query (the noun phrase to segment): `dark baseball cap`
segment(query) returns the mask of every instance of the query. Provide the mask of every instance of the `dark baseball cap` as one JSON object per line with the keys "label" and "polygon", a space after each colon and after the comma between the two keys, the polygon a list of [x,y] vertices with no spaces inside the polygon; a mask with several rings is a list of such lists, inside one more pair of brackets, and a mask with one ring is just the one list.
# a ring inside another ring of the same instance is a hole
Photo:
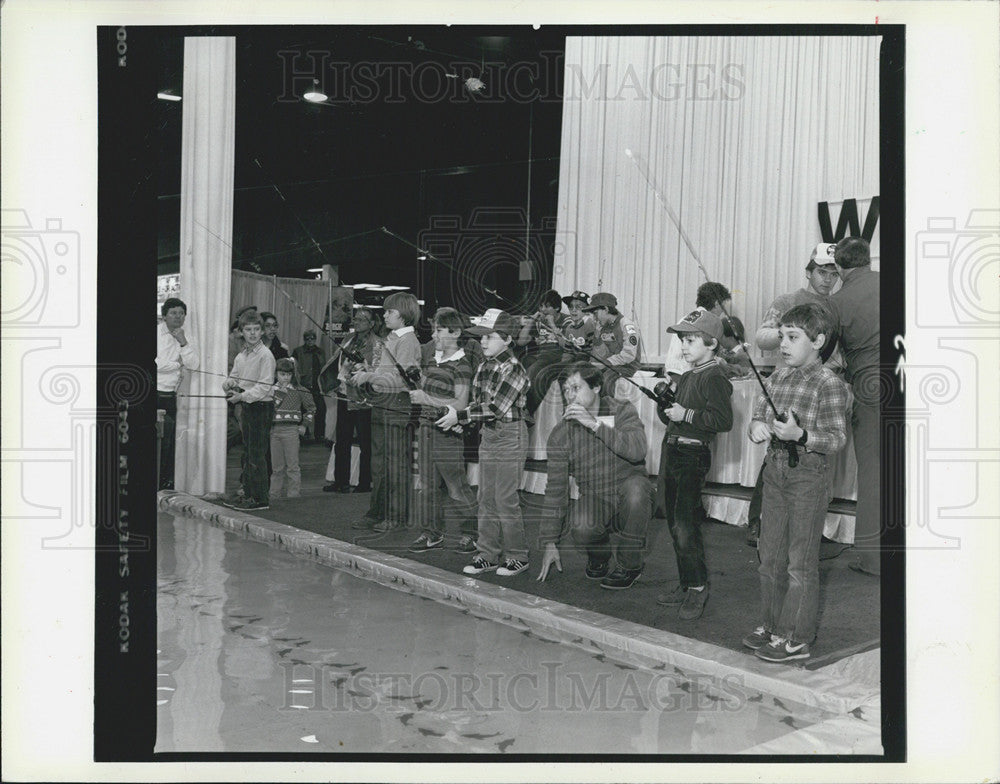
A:
{"label": "dark baseball cap", "polygon": [[617,299],[613,294],[605,292],[598,292],[593,295],[588,306],[584,308],[585,311],[590,312],[602,307],[617,311],[617,307],[618,303]]}
{"label": "dark baseball cap", "polygon": [[467,331],[473,335],[481,336],[490,334],[494,332],[507,337],[515,337],[520,329],[518,322],[513,316],[499,309],[488,309],[483,316],[472,318],[473,324]]}
{"label": "dark baseball cap", "polygon": [[562,301],[568,306],[575,300],[582,301],[585,306],[589,304],[589,295],[584,292],[578,290],[573,292],[569,296],[562,297]]}
{"label": "dark baseball cap", "polygon": [[678,323],[668,328],[667,332],[678,334],[693,332],[702,332],[721,342],[723,335],[723,326],[719,317],[709,311],[697,309],[688,314]]}

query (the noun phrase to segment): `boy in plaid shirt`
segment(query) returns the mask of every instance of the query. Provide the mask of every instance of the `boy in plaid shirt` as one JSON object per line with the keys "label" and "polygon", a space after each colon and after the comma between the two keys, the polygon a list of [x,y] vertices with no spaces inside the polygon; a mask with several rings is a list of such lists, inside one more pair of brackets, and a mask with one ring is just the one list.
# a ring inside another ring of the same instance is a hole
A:
{"label": "boy in plaid shirt", "polygon": [[[794,307],[782,316],[779,329],[780,351],[785,367],[778,369],[764,384],[782,417],[778,420],[762,394],[758,396],[749,430],[750,439],[757,443],[770,439],[764,476],[762,528],[758,545],[763,623],[742,641],[764,661],[779,662],[808,658],[816,632],[819,603],[819,551],[825,517],[830,498],[829,474],[831,457],[846,444],[848,397],[847,386],[820,360],[820,352],[832,330],[828,313],[820,304],[810,303]],[[792,461],[788,444],[795,444],[798,462]]]}
{"label": "boy in plaid shirt", "polygon": [[[490,309],[469,332],[480,336],[485,358],[473,378],[469,406],[460,412],[449,406],[447,413],[434,423],[446,431],[456,425],[482,424],[479,463],[480,469],[477,554],[462,572],[474,575],[495,570],[499,576],[513,576],[528,569],[528,551],[518,493],[522,471],[527,452],[526,397],[529,381],[527,372],[511,351],[511,344],[519,331],[518,323],[512,316],[498,309]],[[507,556],[501,566],[500,555]]]}

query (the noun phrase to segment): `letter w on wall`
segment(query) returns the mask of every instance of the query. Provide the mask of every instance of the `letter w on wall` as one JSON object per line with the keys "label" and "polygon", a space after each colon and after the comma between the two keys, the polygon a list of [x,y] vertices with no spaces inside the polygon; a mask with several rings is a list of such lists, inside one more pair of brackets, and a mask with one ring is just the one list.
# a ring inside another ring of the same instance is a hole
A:
{"label": "letter w on wall", "polygon": [[830,212],[830,202],[819,202],[818,207],[818,216],[823,243],[835,243],[847,236],[855,237],[861,236],[871,244],[879,218],[879,197],[875,196],[870,199],[870,204],[867,211],[863,228],[860,223],[858,212],[858,199],[847,199],[842,202],[835,231],[833,230]]}

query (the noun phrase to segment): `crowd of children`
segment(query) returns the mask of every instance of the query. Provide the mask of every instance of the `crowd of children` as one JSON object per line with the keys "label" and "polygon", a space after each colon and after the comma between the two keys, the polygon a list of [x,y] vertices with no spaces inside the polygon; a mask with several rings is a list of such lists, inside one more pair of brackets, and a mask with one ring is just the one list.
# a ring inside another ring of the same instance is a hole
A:
{"label": "crowd of children", "polygon": [[[442,307],[434,314],[432,340],[421,346],[413,329],[422,313],[414,295],[397,291],[384,301],[385,336],[377,334],[375,312],[360,308],[354,318],[355,330],[318,375],[322,378],[331,367],[338,407],[334,481],[323,490],[350,492],[350,443],[357,437],[363,449],[359,491],[371,490],[370,508],[354,527],[383,532],[415,523],[421,533],[408,550],[423,553],[446,547],[472,556],[464,572],[512,577],[529,569],[529,551],[519,497],[531,416],[557,379],[564,406],[563,422],[549,436],[548,486],[540,528],[541,581],[561,566],[558,547],[568,533],[588,554],[587,576],[609,589],[629,588],[642,572],[646,532],[655,504],[665,513],[680,582],[656,601],[678,607],[678,618],[689,621],[703,615],[710,591],[702,525],[701,493],[711,464],[711,439],[733,428],[730,375],[718,354],[733,333],[730,318],[700,306],[671,326],[687,370],[672,380],[670,394],[658,403],[658,414],[666,426],[655,485],[645,476],[646,433],[632,403],[613,398],[614,384],[640,367],[641,343],[636,325],[618,311],[614,295],[576,291],[564,298],[550,290],[533,316],[520,319],[496,308],[471,322],[452,307]],[[769,444],[763,474],[763,523],[758,544],[761,616],[743,643],[765,661],[778,662],[806,658],[816,634],[819,600],[819,549],[829,497],[833,456],[846,444],[850,399],[847,386],[822,360],[838,329],[829,308],[805,301],[776,318],[780,367],[763,382],[747,437]],[[263,320],[254,310],[239,317],[243,345],[223,386],[230,403],[242,403],[242,493],[223,502],[243,511],[266,509],[271,499],[300,495],[299,441],[317,410],[310,391],[294,384],[295,362],[276,358],[262,340]],[[470,486],[465,465],[471,434],[478,433],[479,492]],[[416,440],[420,489],[413,493],[412,449]],[[575,476],[581,497],[570,503],[567,479]]]}

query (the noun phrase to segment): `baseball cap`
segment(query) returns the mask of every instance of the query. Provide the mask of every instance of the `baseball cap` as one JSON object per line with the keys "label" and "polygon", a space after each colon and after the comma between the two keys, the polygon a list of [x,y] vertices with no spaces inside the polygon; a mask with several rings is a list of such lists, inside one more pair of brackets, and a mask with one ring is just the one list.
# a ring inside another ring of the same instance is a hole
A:
{"label": "baseball cap", "polygon": [[678,323],[668,328],[667,332],[678,334],[689,332],[703,332],[721,342],[723,335],[723,326],[719,317],[709,311],[701,309],[696,309],[688,314]]}
{"label": "baseball cap", "polygon": [[588,306],[583,309],[589,313],[601,307],[617,310],[618,300],[613,294],[605,292],[598,292],[593,295]]}
{"label": "baseball cap", "polygon": [[471,318],[473,325],[466,330],[471,334],[481,336],[490,334],[494,332],[507,337],[515,337],[519,331],[518,322],[509,314],[499,309],[488,309],[483,316]]}
{"label": "baseball cap", "polygon": [[834,253],[836,248],[836,243],[820,243],[814,249],[811,255],[810,260],[806,268],[808,272],[817,266],[824,266],[835,265]]}
{"label": "baseball cap", "polygon": [[589,295],[584,292],[576,290],[567,296],[562,298],[562,300],[568,307],[573,300],[582,301],[585,307],[589,302]]}

